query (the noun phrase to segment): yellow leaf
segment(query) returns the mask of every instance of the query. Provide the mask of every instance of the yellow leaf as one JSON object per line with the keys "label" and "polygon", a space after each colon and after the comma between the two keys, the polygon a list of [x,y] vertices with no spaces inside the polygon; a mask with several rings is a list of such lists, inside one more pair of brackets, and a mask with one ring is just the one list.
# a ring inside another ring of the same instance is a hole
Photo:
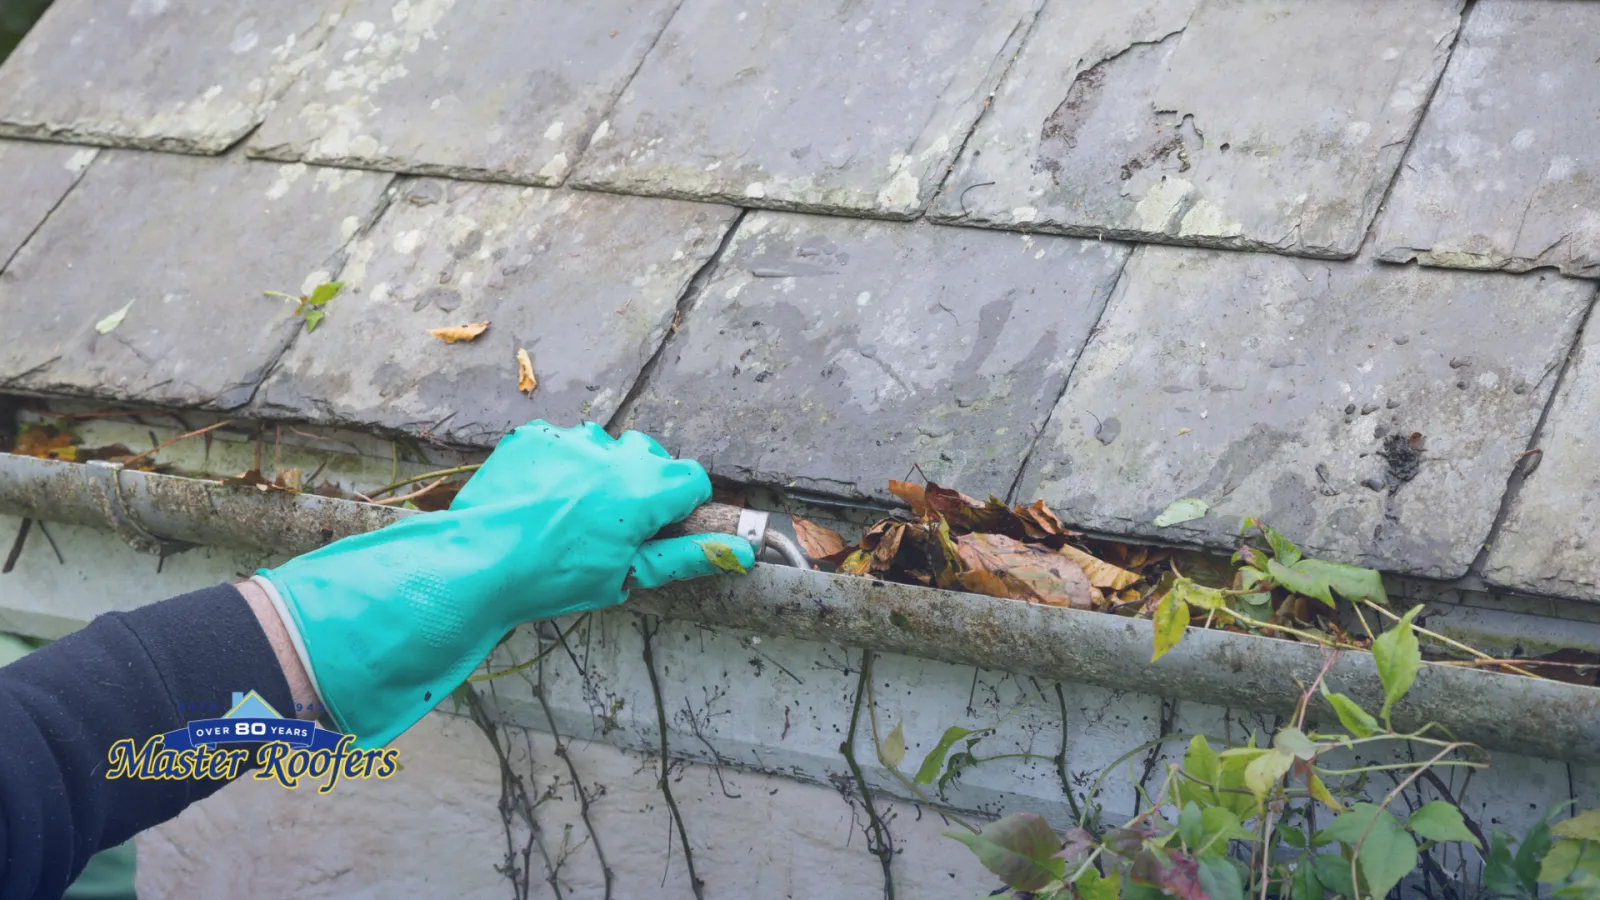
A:
{"label": "yellow leaf", "polygon": [[515,352],[518,365],[518,390],[531,397],[538,385],[531,359],[526,349],[520,348]]}
{"label": "yellow leaf", "polygon": [[881,750],[881,761],[891,769],[897,769],[904,758],[906,750],[905,740],[903,732],[903,723],[897,723],[888,738],[884,740]]}
{"label": "yellow leaf", "polygon": [[1338,800],[1332,796],[1321,779],[1313,772],[1308,775],[1308,788],[1311,796],[1332,809],[1341,812],[1347,811]]}
{"label": "yellow leaf", "polygon": [[463,325],[429,329],[429,334],[448,343],[465,342],[473,341],[489,327],[489,321],[485,321]]}
{"label": "yellow leaf", "polygon": [[1290,753],[1274,748],[1258,756],[1245,767],[1244,780],[1259,804],[1263,803],[1268,795],[1284,775],[1288,773],[1294,761],[1294,756]]}
{"label": "yellow leaf", "polygon": [[837,532],[798,517],[792,517],[792,522],[798,539],[808,557],[815,560],[833,556],[844,550],[847,546],[842,538]]}
{"label": "yellow leaf", "polygon": [[1151,660],[1152,664],[1179,643],[1190,621],[1188,605],[1178,596],[1176,591],[1169,591],[1159,602],[1153,617],[1154,633],[1154,650]]}
{"label": "yellow leaf", "polygon": [[702,541],[700,547],[707,560],[718,570],[739,574],[748,572],[729,545],[714,541]]}
{"label": "yellow leaf", "polygon": [[1110,588],[1115,591],[1120,591],[1138,581],[1140,577],[1137,573],[1126,570],[1101,560],[1084,551],[1070,545],[1063,545],[1058,552],[1072,559],[1082,570],[1094,587],[1103,588]]}

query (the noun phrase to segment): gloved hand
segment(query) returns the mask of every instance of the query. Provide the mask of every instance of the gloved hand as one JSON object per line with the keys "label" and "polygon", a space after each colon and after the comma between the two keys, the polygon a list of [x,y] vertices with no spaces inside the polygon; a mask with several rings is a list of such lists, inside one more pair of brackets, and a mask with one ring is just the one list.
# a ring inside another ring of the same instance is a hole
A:
{"label": "gloved hand", "polygon": [[565,430],[537,420],[507,435],[446,511],[413,516],[378,531],[347,538],[261,573],[316,689],[337,724],[364,748],[385,746],[462,683],[506,633],[523,622],[622,603],[630,586],[648,587],[717,572],[699,545],[710,539],[730,547],[746,569],[754,562],[752,546],[740,538],[720,534],[649,540],[660,528],[683,518],[711,497],[711,482],[698,462],[674,459],[651,438],[631,431],[614,440],[595,424]]}

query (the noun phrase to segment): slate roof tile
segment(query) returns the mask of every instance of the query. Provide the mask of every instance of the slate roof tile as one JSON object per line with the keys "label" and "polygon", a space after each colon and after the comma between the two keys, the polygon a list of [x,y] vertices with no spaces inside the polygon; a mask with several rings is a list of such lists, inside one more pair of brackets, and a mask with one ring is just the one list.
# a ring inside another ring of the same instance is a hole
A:
{"label": "slate roof tile", "polygon": [[94,0],[57,0],[0,69],[0,135],[55,139],[83,143],[213,154],[222,152],[257,126],[274,98],[324,40],[329,23],[323,0],[276,0],[272,2],[140,0],[105,4]]}
{"label": "slate roof tile", "polygon": [[658,436],[671,449],[701,458],[717,475],[857,497],[887,498],[887,480],[905,478],[914,461],[929,478],[978,494],[1006,495],[1128,255],[1126,245],[763,211],[747,217],[665,351],[628,424]]}
{"label": "slate roof tile", "polygon": [[770,3],[740,9],[714,0],[686,0],[593,140],[576,176],[582,186],[653,195],[715,199],[750,206],[906,218],[919,214],[942,179],[1042,0],[912,2],[908,0],[862,0],[848,4]]}
{"label": "slate roof tile", "polygon": [[1332,258],[1354,256],[1448,56],[1459,18],[1460,0],[1363,0],[1356,2],[1165,0],[1151,4],[1099,1],[1048,4],[934,207],[938,219],[1067,234],[1263,250]]}
{"label": "slate roof tile", "polygon": [[77,182],[97,153],[94,149],[26,142],[0,140],[0,172],[7,173],[0,181],[0,270],[17,251],[56,205]]}
{"label": "slate roof tile", "polygon": [[320,51],[252,142],[251,153],[266,157],[531,184],[558,186],[673,11],[672,0],[591,0],[581,3],[532,3],[519,0],[481,0],[457,5],[451,0],[394,4],[393,0],[361,0],[345,13],[325,49]]}
{"label": "slate roof tile", "polygon": [[[30,323],[27,329],[0,341],[0,387],[191,407],[233,409],[249,401],[266,369],[302,329],[290,303],[263,295],[263,290],[306,292],[337,270],[343,244],[375,213],[390,176],[362,172],[128,151],[102,151],[78,184],[0,275],[0,321]],[[102,335],[95,325],[125,307],[122,323]]]}
{"label": "slate roof tile", "polygon": [[[273,416],[402,430],[456,443],[490,447],[510,428],[538,417],[565,423],[609,420],[672,325],[680,296],[692,277],[717,248],[737,210],[717,205],[427,179],[412,183],[369,233],[356,240],[341,275],[350,294],[337,300],[321,330],[296,342],[261,391],[257,410]],[[488,320],[490,329],[474,341],[446,345],[427,330]],[[528,349],[539,384],[530,399],[516,391],[517,349]]]}
{"label": "slate roof tile", "polygon": [[1474,6],[1442,84],[1410,152],[1379,229],[1377,241],[1382,259],[1458,268],[1522,271],[1550,265],[1571,276],[1600,277],[1600,91],[1600,5],[1580,0],[1530,3],[1514,0],[1485,0]]}
{"label": "slate roof tile", "polygon": [[1596,536],[1600,529],[1600,382],[1600,334],[1590,325],[1563,378],[1536,449],[1519,468],[1511,490],[1505,521],[1490,550],[1484,573],[1488,582],[1515,590],[1600,601],[1600,554],[1596,554]]}
{"label": "slate roof tile", "polygon": [[[1021,495],[1044,498],[1067,519],[1089,529],[1229,547],[1245,516],[1261,517],[1314,555],[1437,579],[1462,576],[1488,535],[1517,453],[1526,448],[1593,293],[1588,285],[1548,275],[1519,278],[1389,266],[1364,257],[1342,263],[1145,245],[1136,250],[1021,481]],[[1168,504],[1182,497],[1197,497],[1211,506],[1205,518],[1163,529],[1150,523]],[[1401,447],[1413,432],[1423,435],[1427,448],[1416,461]]]}

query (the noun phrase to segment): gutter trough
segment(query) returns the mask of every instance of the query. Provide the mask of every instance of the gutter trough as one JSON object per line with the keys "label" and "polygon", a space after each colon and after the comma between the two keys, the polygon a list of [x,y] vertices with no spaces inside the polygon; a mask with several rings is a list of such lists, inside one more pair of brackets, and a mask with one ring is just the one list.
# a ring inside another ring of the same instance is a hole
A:
{"label": "gutter trough", "polygon": [[[764,634],[827,642],[1245,710],[1287,714],[1324,665],[1326,650],[1316,645],[1195,628],[1157,663],[1149,663],[1153,632],[1150,621],[770,565],[758,565],[746,578],[708,579],[634,592],[627,606],[633,611]],[[143,553],[173,552],[192,545],[223,546],[294,555],[346,536],[378,529],[413,512],[356,501],[231,486],[195,478],[122,470],[114,464],[66,462],[0,453],[0,513],[110,529]],[[1393,710],[1396,729],[1409,730],[1431,721],[1484,748],[1584,764],[1600,763],[1600,692],[1598,688],[1425,662],[1408,696]],[[1370,653],[1343,650],[1328,674],[1329,685],[1373,711],[1382,705],[1381,685]],[[1331,709],[1317,696],[1311,708],[1324,722],[1334,721]]]}

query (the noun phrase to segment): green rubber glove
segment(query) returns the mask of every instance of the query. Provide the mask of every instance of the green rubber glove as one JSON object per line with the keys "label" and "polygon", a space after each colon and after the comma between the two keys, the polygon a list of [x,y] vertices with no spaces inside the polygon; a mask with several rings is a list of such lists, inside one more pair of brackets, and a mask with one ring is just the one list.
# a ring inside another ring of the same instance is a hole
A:
{"label": "green rubber glove", "polygon": [[746,569],[754,563],[752,546],[740,538],[721,534],[649,540],[659,529],[684,517],[711,497],[711,482],[698,462],[674,459],[651,438],[631,431],[614,440],[595,424],[565,430],[537,420],[507,435],[446,511],[413,516],[378,531],[350,537],[261,573],[276,591],[281,613],[322,699],[337,724],[363,748],[382,747],[413,724],[464,681],[504,635],[520,623],[619,604],[632,586],[646,587],[717,572],[700,545],[711,540],[730,547]]}

